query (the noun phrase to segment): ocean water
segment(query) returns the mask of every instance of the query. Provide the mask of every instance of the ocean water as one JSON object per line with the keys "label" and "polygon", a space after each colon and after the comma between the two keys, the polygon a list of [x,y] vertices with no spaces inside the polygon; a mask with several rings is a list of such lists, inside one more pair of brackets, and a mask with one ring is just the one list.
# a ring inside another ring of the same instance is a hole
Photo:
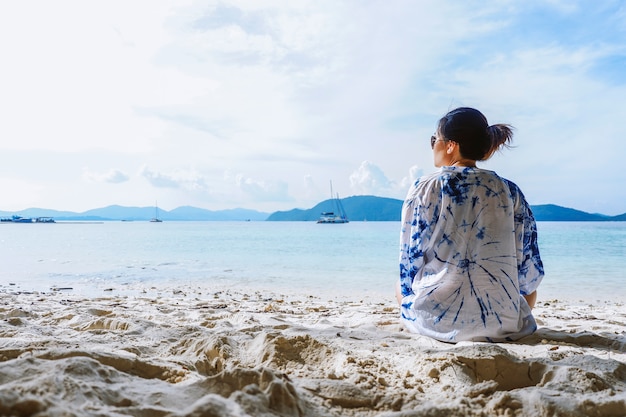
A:
{"label": "ocean water", "polygon": [[[116,293],[143,293],[163,289],[196,287],[208,292],[231,288],[244,291],[283,290],[291,293],[358,296],[368,294],[393,298],[394,285],[398,275],[398,254],[399,222],[353,222],[346,224],[317,224],[313,222],[105,222],[101,223],[0,224],[0,291],[49,291],[53,288],[94,296]],[[546,275],[539,291],[539,300],[564,299],[587,302],[625,300],[626,290],[626,223],[538,222],[539,242]]]}

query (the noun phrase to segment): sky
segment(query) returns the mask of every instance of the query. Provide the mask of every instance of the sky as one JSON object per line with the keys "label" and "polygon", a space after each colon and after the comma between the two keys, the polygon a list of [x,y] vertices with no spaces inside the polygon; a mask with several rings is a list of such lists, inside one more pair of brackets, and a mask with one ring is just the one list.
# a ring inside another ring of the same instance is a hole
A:
{"label": "sky", "polygon": [[626,6],[622,1],[531,0],[523,2],[499,0],[228,0],[222,1],[114,0],[97,2],[32,0],[0,2],[0,210],[17,212],[33,207],[80,212],[110,205],[175,207],[192,206],[213,210],[245,208],[268,212],[313,207],[333,194],[341,196],[370,195],[403,199],[413,180],[435,170],[429,141],[440,117],[455,107],[468,106],[481,110],[491,123],[509,123],[515,127],[514,147],[479,165],[519,184],[530,204],[556,204],[590,212],[614,215],[626,213]]}

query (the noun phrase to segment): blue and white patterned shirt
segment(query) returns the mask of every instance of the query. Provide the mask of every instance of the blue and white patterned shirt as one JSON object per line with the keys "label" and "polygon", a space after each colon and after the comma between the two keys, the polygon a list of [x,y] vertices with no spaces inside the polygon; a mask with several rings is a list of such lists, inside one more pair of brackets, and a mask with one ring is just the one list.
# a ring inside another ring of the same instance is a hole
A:
{"label": "blue and white patterned shirt", "polygon": [[498,176],[495,172],[471,167],[442,167],[439,171],[421,178],[412,186],[403,205],[400,247],[400,281],[402,294],[401,313],[402,321],[410,331],[448,342],[467,340],[480,341],[499,341],[514,340],[534,332],[537,327],[530,308],[523,296],[536,291],[544,275],[543,267],[538,248],[536,224],[532,212],[521,191],[514,183]]}

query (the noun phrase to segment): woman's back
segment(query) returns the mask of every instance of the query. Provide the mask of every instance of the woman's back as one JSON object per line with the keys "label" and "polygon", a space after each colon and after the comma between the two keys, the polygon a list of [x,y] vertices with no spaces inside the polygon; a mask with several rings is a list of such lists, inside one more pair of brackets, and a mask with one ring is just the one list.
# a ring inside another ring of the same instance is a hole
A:
{"label": "woman's back", "polygon": [[[403,290],[414,294],[403,299],[401,311],[408,329],[445,341],[474,340],[504,340],[532,333],[537,328],[529,307],[520,293],[534,292],[534,285],[526,282],[527,275],[531,280],[539,274],[532,256],[524,248],[524,235],[533,234],[534,222],[526,224],[523,220],[531,211],[516,185],[500,177],[493,172],[472,167],[446,167],[434,174],[421,178],[409,192],[403,208],[403,221],[401,269],[406,271],[403,285],[410,282],[410,287]],[[519,276],[522,270],[530,273]]]}

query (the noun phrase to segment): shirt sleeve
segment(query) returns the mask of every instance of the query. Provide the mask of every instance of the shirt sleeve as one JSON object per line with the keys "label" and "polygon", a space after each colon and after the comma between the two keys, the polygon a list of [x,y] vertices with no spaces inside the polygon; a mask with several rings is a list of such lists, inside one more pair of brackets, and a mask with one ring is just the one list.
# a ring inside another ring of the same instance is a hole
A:
{"label": "shirt sleeve", "polygon": [[515,203],[515,231],[516,235],[518,279],[521,294],[528,295],[536,291],[544,276],[544,270],[539,251],[537,228],[535,219],[530,206],[519,188],[515,184],[509,183]]}
{"label": "shirt sleeve", "polygon": [[418,259],[413,259],[410,255],[412,242],[411,233],[412,235],[413,214],[415,210],[415,199],[406,198],[402,208],[401,221],[400,246],[400,261],[399,259],[401,293],[404,297],[412,294],[412,284],[415,276],[416,270],[420,267],[422,262]]}
{"label": "shirt sleeve", "polygon": [[425,194],[434,192],[428,185],[431,181],[425,181],[423,177],[411,187],[402,207],[400,243],[400,277],[401,291],[403,296],[407,296],[413,294],[413,281],[421,276],[421,271],[424,265],[424,254],[428,245],[432,224],[425,220],[434,218],[432,211],[435,204],[430,203],[426,205],[422,204],[422,198]]}

